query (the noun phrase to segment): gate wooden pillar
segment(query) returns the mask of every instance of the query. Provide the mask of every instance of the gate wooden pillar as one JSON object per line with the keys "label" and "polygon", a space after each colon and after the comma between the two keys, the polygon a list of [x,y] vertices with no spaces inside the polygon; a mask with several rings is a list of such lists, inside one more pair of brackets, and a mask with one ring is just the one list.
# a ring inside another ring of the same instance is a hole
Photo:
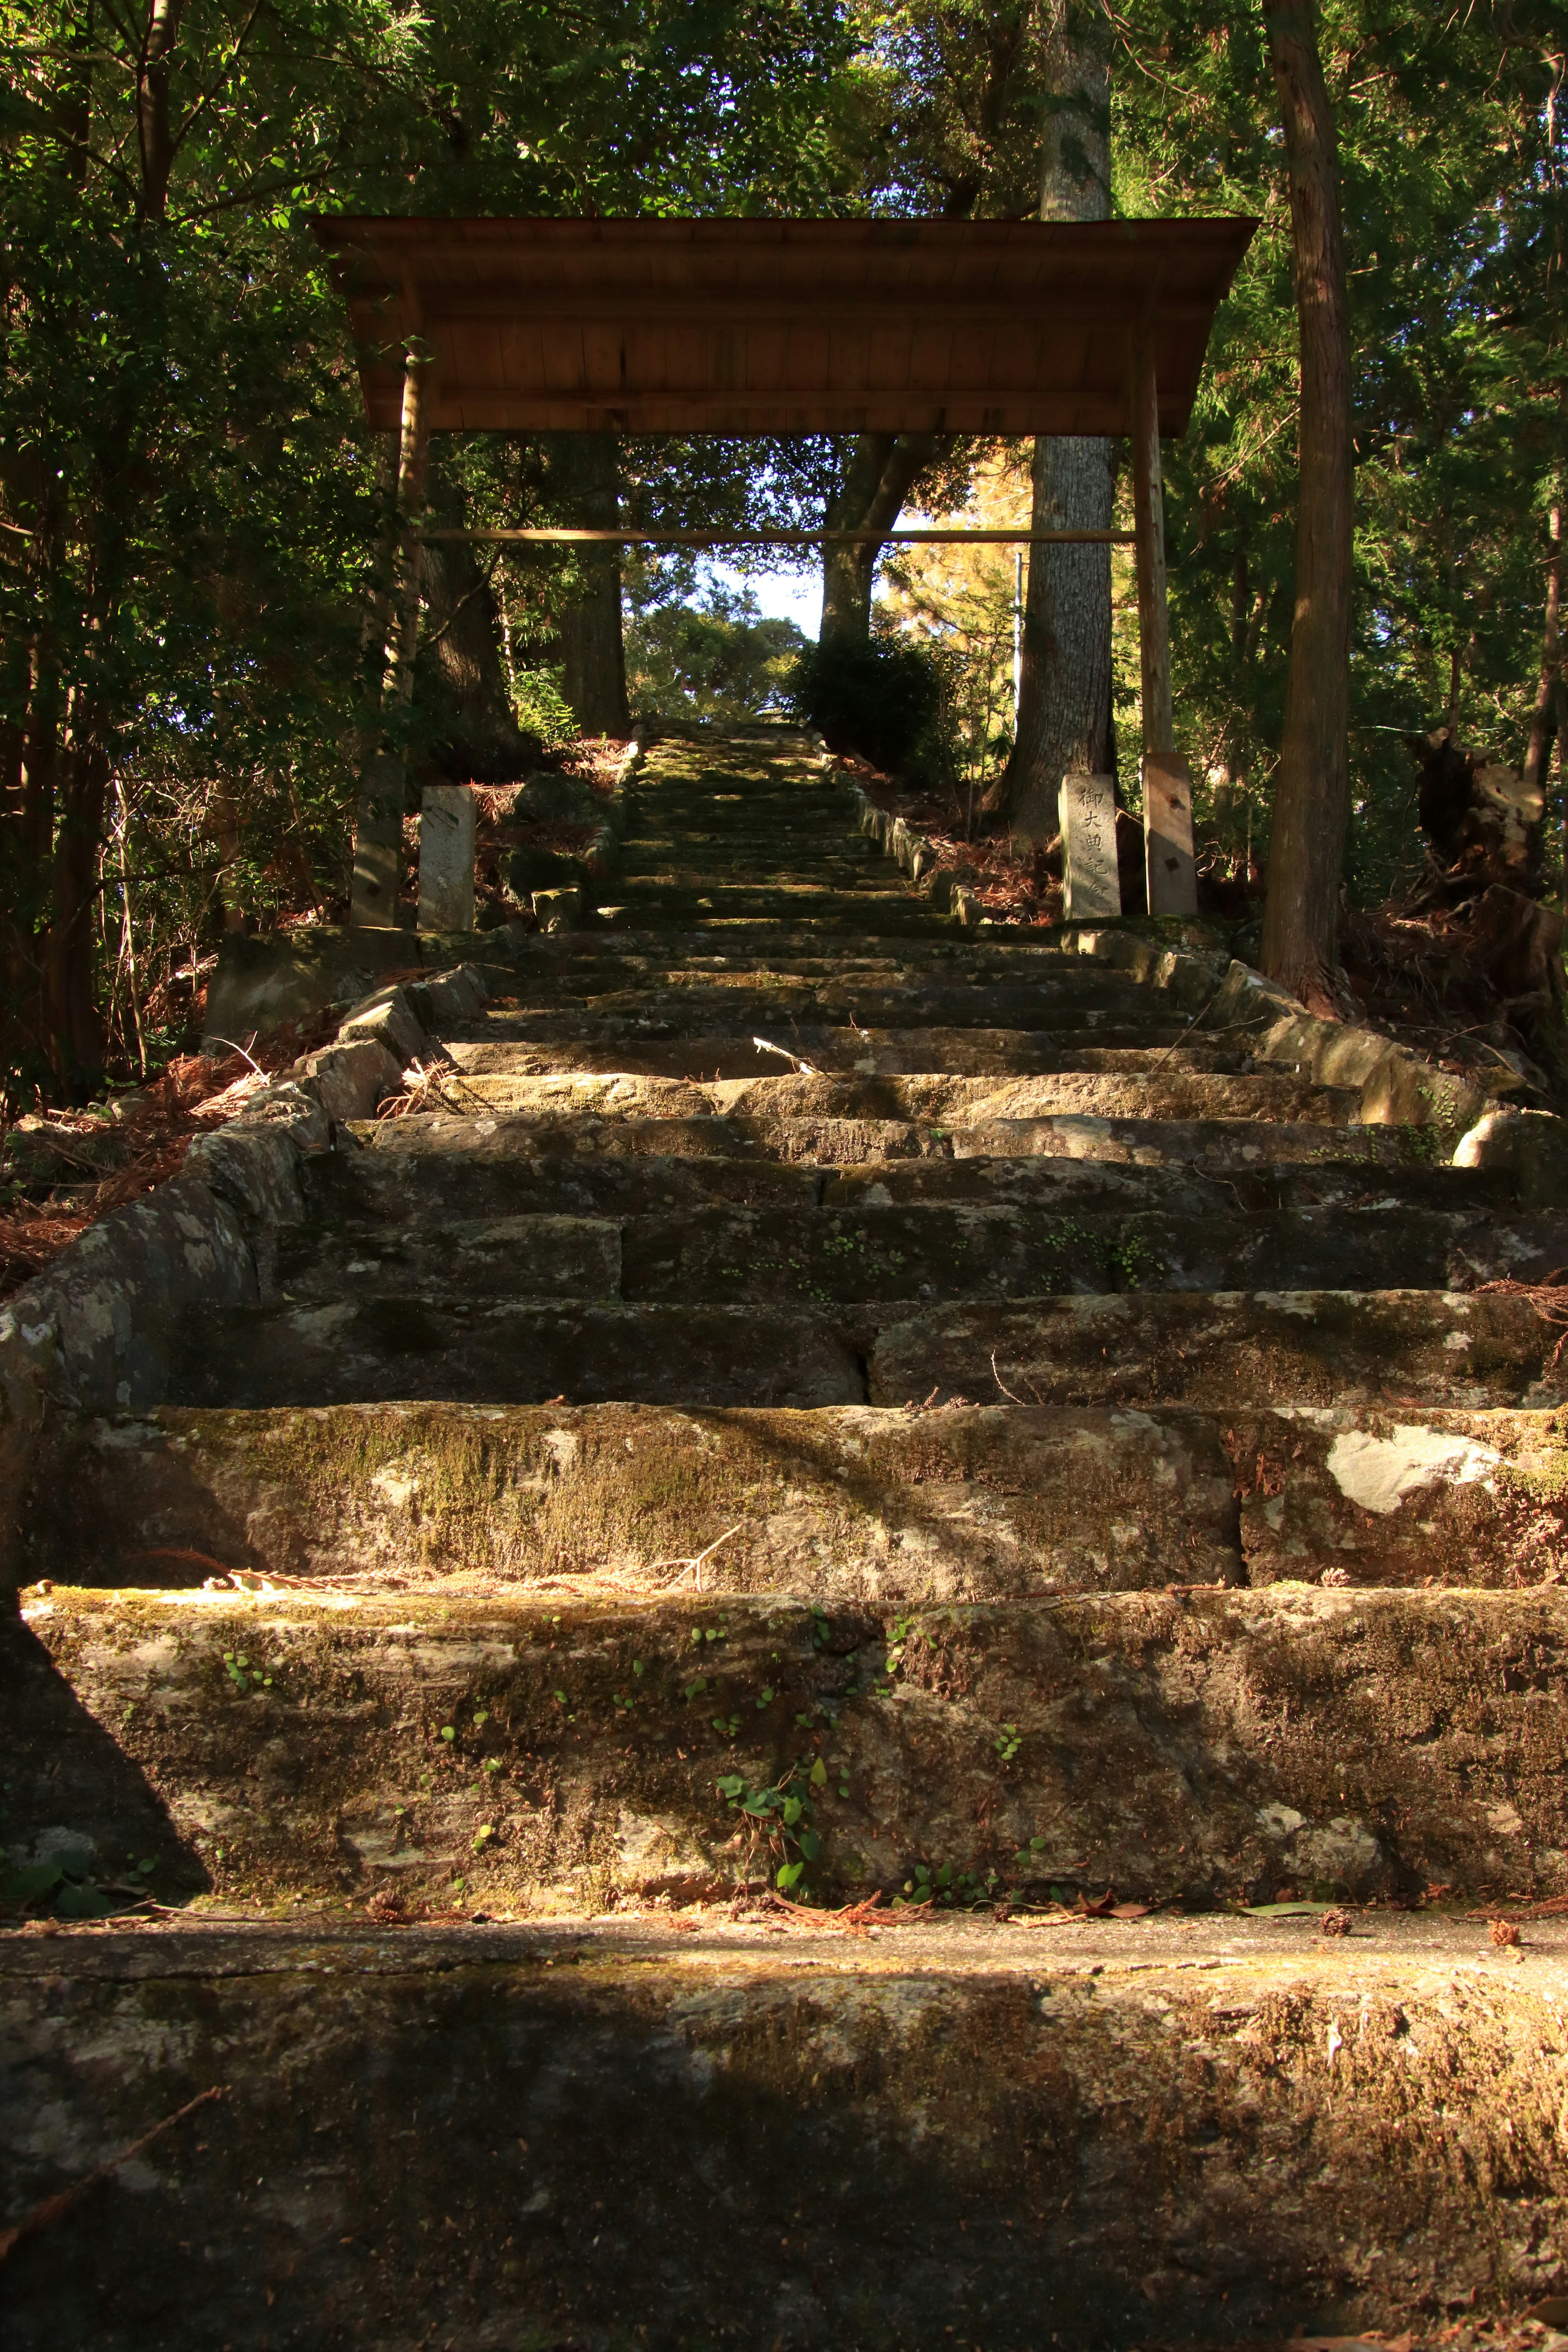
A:
{"label": "gate wooden pillar", "polygon": [[1145,324],[1131,340],[1130,385],[1143,738],[1142,778],[1148,903],[1151,915],[1196,912],[1190,772],[1174,742],[1157,383],[1152,340]]}
{"label": "gate wooden pillar", "polygon": [[412,704],[421,596],[419,527],[424,509],[429,423],[431,361],[419,334],[413,289],[405,297],[414,321],[405,352],[397,483],[398,535],[382,689],[382,728],[363,772],[357,807],[350,923],[379,928],[396,927],[407,768],[400,739]]}

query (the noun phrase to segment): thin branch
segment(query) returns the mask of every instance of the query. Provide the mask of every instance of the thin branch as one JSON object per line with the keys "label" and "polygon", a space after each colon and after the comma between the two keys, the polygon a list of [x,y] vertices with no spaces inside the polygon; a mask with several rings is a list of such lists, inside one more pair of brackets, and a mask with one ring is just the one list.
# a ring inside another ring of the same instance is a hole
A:
{"label": "thin branch", "polygon": [[69,2187],[43,2200],[16,2224],[0,2234],[0,2263],[4,2263],[20,2242],[58,2220],[89,2189],[143,2152],[154,2140],[198,2109],[226,2095],[226,2086],[216,2086],[206,2090],[162,2120],[108,2161],[93,2169]]}

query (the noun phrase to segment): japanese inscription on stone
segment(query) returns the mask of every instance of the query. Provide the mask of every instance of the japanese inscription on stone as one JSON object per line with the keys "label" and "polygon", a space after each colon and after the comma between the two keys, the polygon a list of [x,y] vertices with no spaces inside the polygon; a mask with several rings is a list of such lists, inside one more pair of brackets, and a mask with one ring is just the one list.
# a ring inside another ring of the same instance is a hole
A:
{"label": "japanese inscription on stone", "polygon": [[1064,916],[1068,919],[1120,916],[1121,909],[1115,834],[1114,782],[1110,775],[1071,772],[1063,777],[1060,800],[1064,856]]}

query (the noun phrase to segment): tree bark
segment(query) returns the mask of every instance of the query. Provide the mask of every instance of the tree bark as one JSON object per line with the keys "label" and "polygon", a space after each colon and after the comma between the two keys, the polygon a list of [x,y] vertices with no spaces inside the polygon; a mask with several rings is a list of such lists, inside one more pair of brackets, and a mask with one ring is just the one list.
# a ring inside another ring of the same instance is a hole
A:
{"label": "tree bark", "polygon": [[[612,549],[584,551],[578,559],[584,577],[584,589],[559,608],[558,622],[564,672],[564,694],[584,735],[625,736],[630,726],[625,672],[620,559]],[[575,527],[614,529],[619,521],[618,446],[613,435],[576,435],[562,446],[551,468],[553,479],[563,486]]]}
{"label": "tree bark", "polygon": [[937,435],[878,433],[855,436],[838,491],[826,506],[826,528],[872,531],[881,536],[856,544],[823,547],[823,599],[820,641],[865,642],[868,635],[874,577],[885,534],[893,529],[914,482],[936,455],[941,445]]}
{"label": "tree bark", "polygon": [[1337,918],[1349,804],[1348,725],[1353,491],[1350,384],[1350,343],[1335,129],[1317,47],[1312,0],[1264,0],[1263,13],[1274,77],[1280,99],[1289,175],[1300,363],[1298,516],[1294,614],[1284,724],[1276,784],[1260,961],[1264,972],[1319,1009],[1331,1008],[1337,952]]}
{"label": "tree bark", "polygon": [[[1110,755],[1111,602],[1109,546],[1031,546],[1024,616],[1018,726],[1012,757],[991,799],[1022,837],[1043,844],[1059,830],[1058,798],[1062,775],[1069,770],[1106,772]],[[1047,222],[1104,219],[1110,213],[1110,72],[1105,18],[1097,5],[1062,27],[1052,45],[1050,101],[1042,138],[1039,217]],[[1037,437],[1033,446],[1032,529],[1110,529],[1114,473],[1109,438]]]}
{"label": "tree bark", "polygon": [[66,740],[59,761],[58,819],[54,845],[52,902],[44,967],[45,993],[51,1059],[61,1086],[71,1099],[86,1100],[101,1081],[104,1064],[104,1028],[95,1000],[94,926],[98,904],[98,853],[102,832],[110,763],[94,714],[78,689],[73,691]]}
{"label": "tree bark", "polygon": [[[421,550],[425,618],[415,699],[422,713],[426,764],[439,782],[500,783],[516,780],[525,767],[525,742],[518,728],[502,659],[500,616],[494,594],[471,543],[434,541]],[[468,520],[460,490],[451,486],[433,453],[430,467],[430,510],[434,520],[460,528]]]}
{"label": "tree bark", "polygon": [[1563,550],[1561,505],[1553,503],[1549,519],[1550,546],[1542,657],[1522,777],[1525,792],[1538,795],[1543,810],[1552,741],[1558,730],[1558,696],[1562,672],[1560,625]]}
{"label": "tree bark", "polygon": [[138,60],[136,102],[138,142],[142,172],[141,208],[145,217],[162,220],[165,213],[174,152],[169,105],[169,82],[184,0],[150,0]]}

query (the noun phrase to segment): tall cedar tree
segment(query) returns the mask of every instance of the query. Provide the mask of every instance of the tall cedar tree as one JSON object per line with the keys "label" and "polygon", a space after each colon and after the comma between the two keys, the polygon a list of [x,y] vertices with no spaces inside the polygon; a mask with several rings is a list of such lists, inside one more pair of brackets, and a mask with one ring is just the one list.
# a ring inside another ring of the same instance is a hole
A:
{"label": "tall cedar tree", "polygon": [[1351,355],[1335,127],[1319,56],[1311,0],[1263,0],[1270,60],[1280,102],[1288,162],[1300,362],[1295,602],[1284,726],[1277,776],[1260,963],[1265,972],[1310,1003],[1331,1003],[1339,898],[1349,808],[1348,740],[1352,540]]}

